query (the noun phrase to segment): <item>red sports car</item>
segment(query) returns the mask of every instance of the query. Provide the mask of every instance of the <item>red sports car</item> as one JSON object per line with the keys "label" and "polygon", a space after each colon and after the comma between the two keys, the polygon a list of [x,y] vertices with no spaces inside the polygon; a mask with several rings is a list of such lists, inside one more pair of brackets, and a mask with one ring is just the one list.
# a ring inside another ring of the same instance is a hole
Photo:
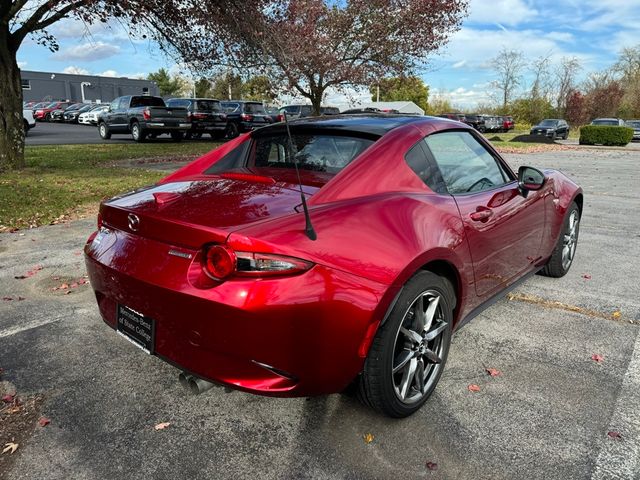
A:
{"label": "red sports car", "polygon": [[465,124],[441,118],[375,114],[310,118],[290,122],[290,136],[283,122],[237,137],[152,186],[106,201],[101,205],[97,231],[86,241],[86,264],[104,322],[146,352],[162,358],[182,370],[181,379],[198,391],[215,383],[258,394],[277,396],[305,396],[340,392],[353,383],[366,403],[389,416],[402,417],[417,411],[433,391],[446,363],[452,333],[523,279],[537,272],[559,278],[569,270],[576,250],[583,199],[582,189],[558,171],[521,167],[517,175],[483,137]]}

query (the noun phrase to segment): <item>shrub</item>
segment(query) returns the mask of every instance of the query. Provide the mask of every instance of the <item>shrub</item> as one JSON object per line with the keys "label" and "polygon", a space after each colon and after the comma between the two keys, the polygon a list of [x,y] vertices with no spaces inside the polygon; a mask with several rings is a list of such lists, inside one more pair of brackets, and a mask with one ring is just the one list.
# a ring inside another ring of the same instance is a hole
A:
{"label": "shrub", "polygon": [[633,129],[628,127],[616,126],[608,126],[588,125],[581,128],[579,142],[582,145],[595,145],[618,146],[626,146],[633,138]]}

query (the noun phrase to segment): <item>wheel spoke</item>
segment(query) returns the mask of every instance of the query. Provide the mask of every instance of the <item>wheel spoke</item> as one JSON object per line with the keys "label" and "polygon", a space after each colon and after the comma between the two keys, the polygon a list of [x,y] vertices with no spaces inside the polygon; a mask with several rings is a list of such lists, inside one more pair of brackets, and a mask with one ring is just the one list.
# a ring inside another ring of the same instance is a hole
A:
{"label": "wheel spoke", "polygon": [[440,296],[438,295],[433,298],[430,302],[426,312],[426,316],[427,320],[425,325],[423,331],[428,331],[431,327],[439,304]]}
{"label": "wheel spoke", "polygon": [[402,369],[406,366],[406,365],[415,355],[413,351],[407,350],[405,349],[396,357],[392,371],[393,375]]}
{"label": "wheel spoke", "polygon": [[424,363],[422,359],[419,359],[417,363],[416,371],[415,373],[416,385],[421,394],[424,392],[425,382],[425,374]]}
{"label": "wheel spoke", "polygon": [[425,296],[421,295],[417,300],[414,305],[415,328],[417,332],[421,332],[425,327],[425,322],[426,318],[425,314],[424,301]]}
{"label": "wheel spoke", "polygon": [[427,333],[425,337],[425,341],[431,341],[441,334],[446,328],[447,327],[447,323],[445,322],[441,322],[438,326]]}
{"label": "wheel spoke", "polygon": [[565,234],[564,237],[564,245],[566,245],[570,243],[572,238],[571,234]]}
{"label": "wheel spoke", "polygon": [[442,359],[433,351],[429,349],[427,349],[424,354],[424,357],[431,363],[433,363],[438,364],[442,362]]}
{"label": "wheel spoke", "polygon": [[404,327],[401,327],[400,330],[403,334],[413,342],[416,343],[420,343],[422,340],[422,336],[416,332],[412,330],[408,329]]}
{"label": "wheel spoke", "polygon": [[404,371],[400,386],[400,395],[402,399],[406,399],[407,394],[409,389],[413,382],[417,365],[417,358],[412,358],[407,366]]}

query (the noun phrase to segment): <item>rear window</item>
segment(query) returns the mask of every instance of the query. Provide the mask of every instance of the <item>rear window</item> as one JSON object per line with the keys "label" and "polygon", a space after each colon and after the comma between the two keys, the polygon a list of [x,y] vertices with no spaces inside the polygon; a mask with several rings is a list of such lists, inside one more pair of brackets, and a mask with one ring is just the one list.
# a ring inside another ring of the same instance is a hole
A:
{"label": "rear window", "polygon": [[[320,134],[292,134],[296,160],[300,169],[336,174],[345,167],[356,157],[374,142],[374,140],[348,136]],[[294,158],[288,148],[288,137],[284,135],[272,135],[256,138],[253,159],[249,162],[256,167],[295,169]]]}
{"label": "rear window", "polygon": [[167,101],[167,106],[175,108],[176,107],[188,108],[192,105],[190,100],[182,99],[173,99],[175,100],[171,100]]}
{"label": "rear window", "polygon": [[143,107],[165,107],[165,103],[163,99],[158,97],[146,96],[135,96],[131,98],[130,108]]}
{"label": "rear window", "polygon": [[198,100],[194,103],[196,103],[195,109],[199,111],[207,111],[211,112],[216,111],[221,111],[222,108],[219,101],[211,100]]}
{"label": "rear window", "polygon": [[244,106],[244,112],[247,113],[265,113],[264,107],[263,104],[257,103],[246,103]]}
{"label": "rear window", "polygon": [[592,123],[592,125],[615,126],[616,126],[620,123],[616,120],[595,120]]}

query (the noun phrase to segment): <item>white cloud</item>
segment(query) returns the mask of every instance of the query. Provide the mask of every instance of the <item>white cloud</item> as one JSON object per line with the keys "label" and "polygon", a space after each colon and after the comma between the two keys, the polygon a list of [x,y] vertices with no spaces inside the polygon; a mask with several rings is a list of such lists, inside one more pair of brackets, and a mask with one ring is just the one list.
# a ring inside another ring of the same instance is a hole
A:
{"label": "white cloud", "polygon": [[491,103],[492,99],[488,92],[485,90],[469,90],[462,87],[459,87],[453,90],[434,89],[432,93],[432,97],[438,97],[446,99],[455,107],[466,109],[469,108],[474,108],[480,104],[486,104]]}
{"label": "white cloud", "polygon": [[454,69],[458,69],[463,67],[467,64],[467,60],[465,59],[463,59],[453,64],[452,67]]}
{"label": "white cloud", "polygon": [[27,66],[28,62],[24,61],[18,61],[17,64],[20,69],[24,69]]}
{"label": "white cloud", "polygon": [[98,74],[99,76],[108,77],[117,77],[119,76],[117,72],[117,71],[110,69]]}
{"label": "white cloud", "polygon": [[94,61],[103,60],[119,53],[121,47],[100,41],[98,42],[91,42],[68,48],[61,52],[53,55],[53,58],[60,61],[76,60],[89,61]]}
{"label": "white cloud", "polygon": [[69,66],[64,68],[62,73],[68,74],[85,75],[89,75],[90,73],[89,71],[83,68],[75,66]]}
{"label": "white cloud", "polygon": [[537,11],[529,7],[525,1],[521,0],[472,0],[470,3],[470,13],[468,21],[473,23],[492,24],[498,24],[512,26],[531,20],[538,15]]}

